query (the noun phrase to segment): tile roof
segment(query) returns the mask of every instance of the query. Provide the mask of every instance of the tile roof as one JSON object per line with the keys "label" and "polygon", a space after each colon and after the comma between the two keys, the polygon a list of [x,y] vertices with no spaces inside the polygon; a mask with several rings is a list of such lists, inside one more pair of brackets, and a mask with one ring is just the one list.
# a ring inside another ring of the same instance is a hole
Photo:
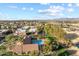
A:
{"label": "tile roof", "polygon": [[34,51],[38,51],[39,50],[38,45],[39,44],[27,44],[23,45],[23,52]]}
{"label": "tile roof", "polygon": [[39,49],[38,44],[23,44],[21,45],[16,45],[12,48],[9,50],[16,53],[28,52],[31,51],[39,51]]}

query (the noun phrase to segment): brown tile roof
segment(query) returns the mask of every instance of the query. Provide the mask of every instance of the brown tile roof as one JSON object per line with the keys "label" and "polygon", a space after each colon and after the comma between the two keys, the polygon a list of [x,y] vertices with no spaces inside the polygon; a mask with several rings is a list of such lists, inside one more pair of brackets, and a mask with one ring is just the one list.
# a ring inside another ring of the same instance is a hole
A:
{"label": "brown tile roof", "polygon": [[23,44],[21,45],[15,45],[10,51],[17,53],[27,52],[32,51],[39,51],[39,49],[38,44]]}
{"label": "brown tile roof", "polygon": [[38,48],[38,44],[27,44],[23,45],[23,52],[32,51],[38,51],[39,49]]}

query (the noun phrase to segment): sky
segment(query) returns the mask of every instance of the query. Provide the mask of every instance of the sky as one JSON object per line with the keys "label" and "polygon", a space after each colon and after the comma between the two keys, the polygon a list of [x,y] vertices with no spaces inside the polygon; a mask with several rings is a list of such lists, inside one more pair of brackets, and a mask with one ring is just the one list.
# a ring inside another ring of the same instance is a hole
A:
{"label": "sky", "polygon": [[77,3],[0,3],[0,19],[3,20],[22,20],[27,19],[25,20],[31,19],[29,20],[40,19],[52,19],[56,18],[54,19],[59,18],[79,18],[79,4]]}

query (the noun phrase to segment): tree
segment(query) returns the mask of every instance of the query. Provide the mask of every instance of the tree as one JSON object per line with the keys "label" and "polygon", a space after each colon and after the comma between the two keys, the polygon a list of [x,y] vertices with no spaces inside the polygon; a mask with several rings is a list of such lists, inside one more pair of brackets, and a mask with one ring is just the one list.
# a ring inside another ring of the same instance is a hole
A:
{"label": "tree", "polygon": [[57,56],[69,56],[71,54],[69,52],[65,51],[64,51]]}
{"label": "tree", "polygon": [[5,42],[9,42],[9,43],[17,41],[23,41],[23,38],[25,37],[21,36],[16,36],[12,34],[8,35],[5,37]]}
{"label": "tree", "polygon": [[1,55],[6,52],[6,47],[3,45],[1,45],[0,48],[0,55]]}
{"label": "tree", "polygon": [[15,45],[16,41],[24,42],[23,41],[23,37],[21,36],[15,36],[11,34],[9,36],[8,34],[5,38],[5,42],[6,48],[8,48]]}
{"label": "tree", "polygon": [[68,45],[70,43],[69,40],[65,39],[64,34],[65,36],[65,32],[61,27],[61,26],[49,24],[47,24],[44,26],[44,30],[46,34],[47,35],[51,37],[57,38],[55,39],[57,42],[61,42],[60,43]]}

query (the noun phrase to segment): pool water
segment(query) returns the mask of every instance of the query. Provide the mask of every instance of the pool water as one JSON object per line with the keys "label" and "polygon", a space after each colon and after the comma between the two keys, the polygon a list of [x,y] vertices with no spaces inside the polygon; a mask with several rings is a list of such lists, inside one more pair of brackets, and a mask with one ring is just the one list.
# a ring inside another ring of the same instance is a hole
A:
{"label": "pool water", "polygon": [[44,41],[42,40],[32,40],[32,44],[34,44],[43,45],[44,43]]}

